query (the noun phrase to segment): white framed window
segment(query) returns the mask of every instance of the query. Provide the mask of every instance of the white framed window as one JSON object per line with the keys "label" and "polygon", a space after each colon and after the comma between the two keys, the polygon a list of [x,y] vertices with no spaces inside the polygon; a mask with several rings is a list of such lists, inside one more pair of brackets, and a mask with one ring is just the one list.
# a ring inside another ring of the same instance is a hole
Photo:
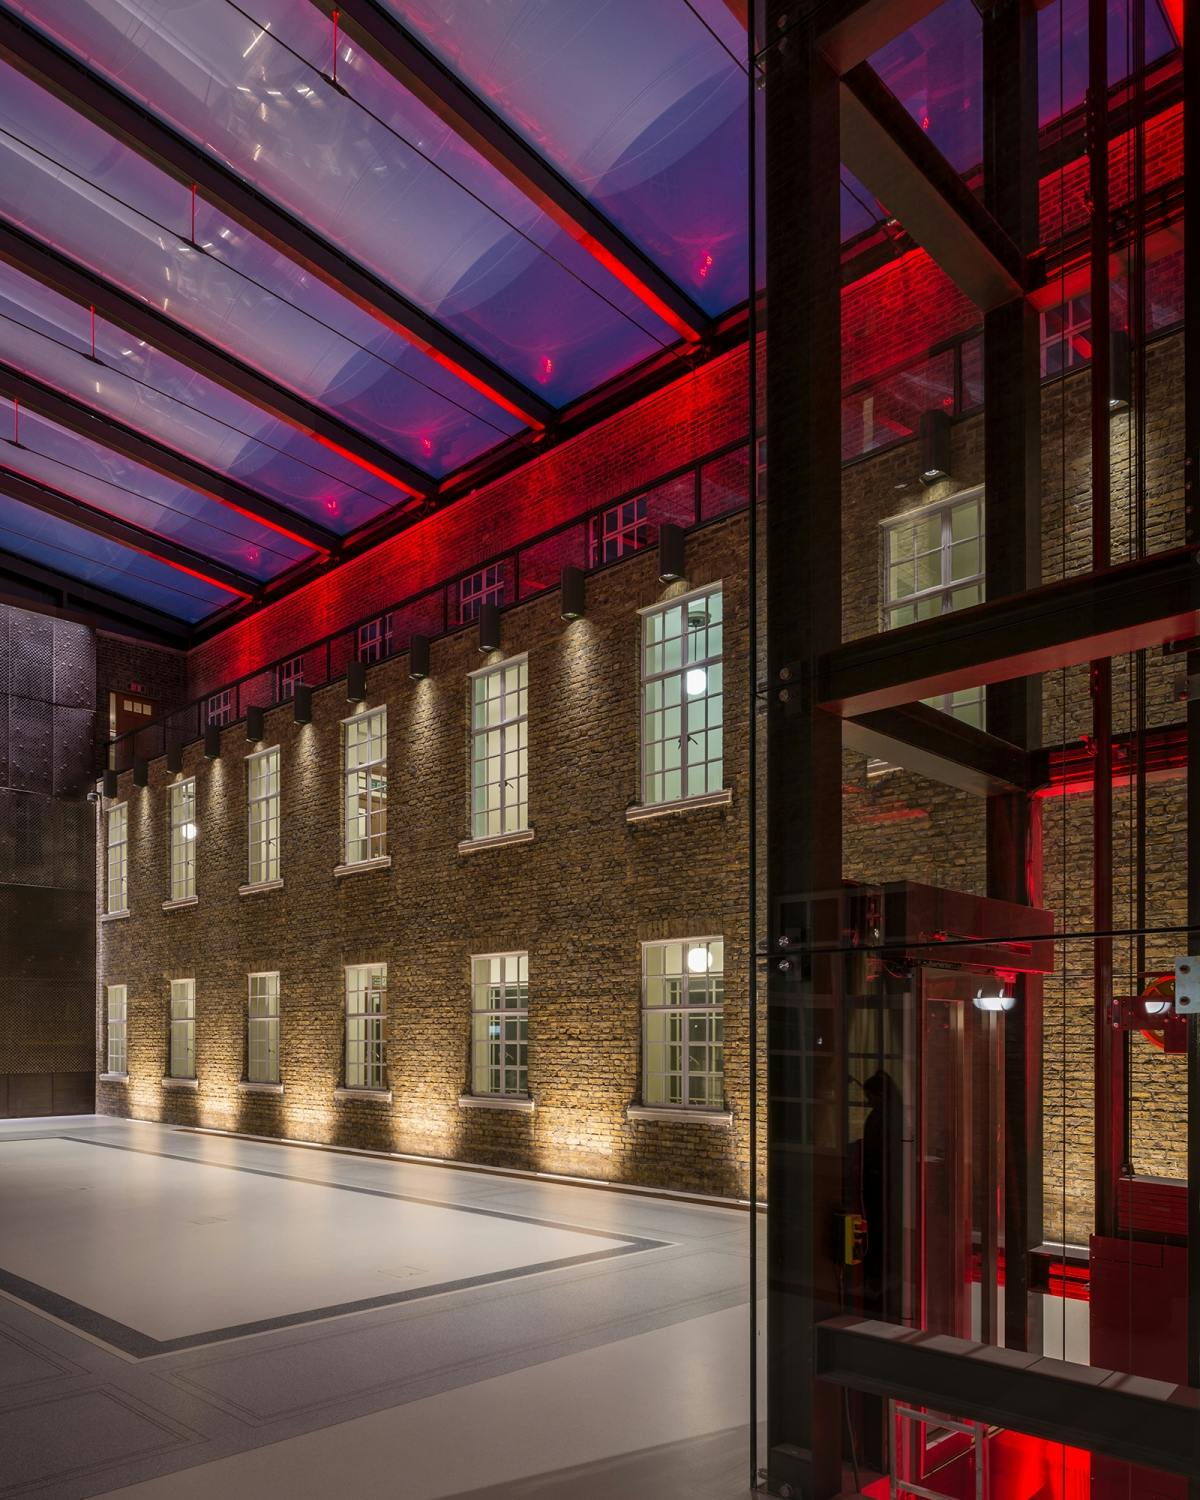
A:
{"label": "white framed window", "polygon": [[169,857],[170,881],[169,890],[170,900],[182,900],[194,897],[196,893],[196,864],[195,860],[197,833],[195,798],[196,783],[194,777],[171,784],[168,791]]}
{"label": "white framed window", "polygon": [[356,648],[358,660],[367,664],[379,661],[390,655],[392,650],[393,634],[392,615],[388,614],[367,622],[357,629]]}
{"label": "white framed window", "polygon": [[477,619],[482,605],[486,603],[503,604],[505,596],[507,576],[507,563],[501,561],[466,576],[459,582],[459,621],[463,623]]}
{"label": "white framed window", "polygon": [[528,659],[523,656],[474,672],[471,677],[471,837],[482,838],[520,831],[528,828]]}
{"label": "white framed window", "polygon": [[107,1032],[106,1049],[106,1071],[113,1074],[127,1074],[127,987],[123,985],[108,985],[106,989]]}
{"label": "white framed window", "polygon": [[[883,523],[884,626],[890,629],[978,604],[984,600],[984,491],[979,486]],[[925,701],[931,705],[982,729],[985,697],[983,688],[970,688]]]}
{"label": "white framed window", "polygon": [[304,658],[302,653],[279,664],[276,670],[276,700],[282,702],[294,698],[296,687],[303,682]]}
{"label": "white framed window", "polygon": [[528,955],[524,951],[472,956],[472,1006],[471,1063],[472,1093],[484,1096],[523,1097],[528,1095]]}
{"label": "white framed window", "polygon": [[106,820],[106,909],[109,914],[128,910],[128,805],[123,803],[109,807]]}
{"label": "white framed window", "polygon": [[279,972],[251,973],[248,980],[247,1081],[260,1083],[279,1083]]}
{"label": "white framed window", "polygon": [[1056,306],[1042,310],[1039,316],[1040,358],[1040,372],[1044,378],[1090,363],[1091,358],[1091,301],[1089,291]]}
{"label": "white framed window", "polygon": [[252,885],[278,880],[280,873],[280,749],[273,747],[247,756],[248,872],[248,883]]}
{"label": "white framed window", "polygon": [[723,1010],[724,954],[722,937],[703,937],[642,944],[643,1069],[643,1104],[720,1110],[724,1104],[723,1071]]}
{"label": "white framed window", "polygon": [[209,697],[206,703],[206,725],[211,726],[224,726],[232,722],[234,709],[234,690],[230,688],[221,690]]}
{"label": "white framed window", "polygon": [[642,611],[641,713],[642,804],[671,802],[721,791],[723,779],[723,593],[717,585]]}
{"label": "white framed window", "polygon": [[589,560],[592,567],[611,562],[648,546],[651,540],[647,517],[647,497],[644,495],[615,504],[591,519],[589,530]]}
{"label": "white framed window", "polygon": [[356,864],[384,856],[387,851],[387,730],[386,707],[381,707],[343,721],[345,782],[344,799],[344,864]]}
{"label": "white framed window", "polygon": [[195,979],[172,979],[170,986],[169,1076],[175,1078],[195,1078]]}
{"label": "white framed window", "polygon": [[386,1006],[387,964],[351,965],[346,970],[346,1010],[345,1079],[347,1087],[382,1090],[386,1087]]}

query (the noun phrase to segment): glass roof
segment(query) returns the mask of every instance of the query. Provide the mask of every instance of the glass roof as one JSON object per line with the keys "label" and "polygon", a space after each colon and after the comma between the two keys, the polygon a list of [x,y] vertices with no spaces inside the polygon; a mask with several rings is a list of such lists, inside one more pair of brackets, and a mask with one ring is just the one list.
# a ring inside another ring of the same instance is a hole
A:
{"label": "glass roof", "polygon": [[340,534],[380,517],[396,502],[393,487],[206,377],[97,318],[94,329],[95,359],[90,355],[93,330],[88,312],[0,261],[0,359],[90,408]]}
{"label": "glass roof", "polygon": [[0,550],[141,604],[192,625],[236,599],[233,593],[124,545],[106,539],[14,500],[6,492],[0,475]]}
{"label": "glass roof", "polygon": [[347,43],[338,51],[339,88],[324,77],[332,51],[332,24],[307,0],[256,0],[253,17],[225,0],[187,6],[160,0],[16,0],[14,7],[271,197],[528,387],[559,406],[673,342],[676,335],[591,256],[367,56]]}

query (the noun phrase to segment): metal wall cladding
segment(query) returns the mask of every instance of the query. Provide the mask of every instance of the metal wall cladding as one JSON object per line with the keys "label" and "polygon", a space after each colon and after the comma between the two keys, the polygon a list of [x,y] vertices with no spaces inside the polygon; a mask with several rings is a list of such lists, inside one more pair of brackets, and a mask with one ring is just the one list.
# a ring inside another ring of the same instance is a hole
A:
{"label": "metal wall cladding", "polygon": [[69,801],[0,787],[0,886],[9,884],[89,892],[94,890],[95,868],[96,815],[94,805],[84,800]]}
{"label": "metal wall cladding", "polygon": [[8,608],[8,676],[7,689],[10,694],[49,705],[53,702],[54,620],[40,615]]}
{"label": "metal wall cladding", "polygon": [[53,709],[52,789],[56,795],[78,796],[86,794],[96,774],[93,732],[95,715],[92,710],[56,704]]}
{"label": "metal wall cladding", "polygon": [[54,708],[52,704],[47,701],[9,694],[9,785],[14,789],[51,795],[53,791]]}
{"label": "metal wall cladding", "polygon": [[0,887],[0,977],[38,979],[49,976],[57,984],[91,984],[94,973],[95,944],[93,903],[89,892],[14,886]]}
{"label": "metal wall cladding", "polygon": [[53,700],[56,705],[93,712],[96,704],[96,659],[94,634],[86,627],[69,621],[57,620],[52,621],[54,629],[53,658]]}

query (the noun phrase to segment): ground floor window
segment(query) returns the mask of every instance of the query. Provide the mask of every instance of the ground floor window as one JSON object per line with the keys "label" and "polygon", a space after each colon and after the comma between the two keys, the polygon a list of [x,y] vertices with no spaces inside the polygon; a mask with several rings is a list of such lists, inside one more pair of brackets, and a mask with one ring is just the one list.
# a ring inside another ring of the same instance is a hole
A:
{"label": "ground floor window", "polygon": [[478,1095],[525,1096],[528,1092],[528,955],[524,951],[500,954],[477,955],[472,958],[472,1092]]}
{"label": "ground floor window", "polygon": [[643,1104],[718,1109],[724,1105],[723,1074],[723,940],[719,937],[704,937],[643,944]]}
{"label": "ground floor window", "polygon": [[109,985],[107,989],[107,1050],[106,1065],[108,1073],[121,1074],[127,1073],[127,988],[123,985]]}
{"label": "ground floor window", "polygon": [[195,979],[179,979],[171,981],[170,1000],[170,1046],[169,1073],[172,1078],[195,1078]]}
{"label": "ground floor window", "polygon": [[249,976],[247,1058],[247,1078],[249,1082],[274,1083],[279,1082],[279,973],[253,973]]}
{"label": "ground floor window", "polygon": [[346,1014],[345,1075],[347,1088],[385,1089],[386,1068],[385,1043],[387,970],[384,964],[350,966],[346,971]]}

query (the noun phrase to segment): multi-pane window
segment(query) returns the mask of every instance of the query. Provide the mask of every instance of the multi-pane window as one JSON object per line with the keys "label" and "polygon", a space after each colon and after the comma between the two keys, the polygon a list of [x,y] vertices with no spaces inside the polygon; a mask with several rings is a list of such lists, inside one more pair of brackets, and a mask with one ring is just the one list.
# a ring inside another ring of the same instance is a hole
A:
{"label": "multi-pane window", "polygon": [[296,687],[303,682],[304,656],[301,654],[280,663],[276,670],[276,699],[281,702],[293,699]]}
{"label": "multi-pane window", "polygon": [[473,956],[472,961],[472,1092],[477,1095],[524,1096],[528,1094],[528,955],[521,952]]}
{"label": "multi-pane window", "polygon": [[[984,596],[984,501],[982,489],[977,489],[884,523],[884,628],[893,628],[981,603]],[[932,705],[978,727],[983,727],[984,689],[973,687],[926,701]]]}
{"label": "multi-pane window", "polygon": [[278,746],[250,755],[247,760],[248,858],[248,883],[252,885],[277,880],[280,874],[279,839],[280,835],[280,752]]}
{"label": "multi-pane window", "polygon": [[196,868],[195,861],[197,830],[195,803],[195,778],[172,783],[168,792],[169,853],[170,881],[169,891],[171,900],[182,900],[194,897],[196,893]]}
{"label": "multi-pane window", "polygon": [[474,673],[471,684],[472,711],[471,756],[471,837],[483,838],[524,830],[528,825],[528,663],[524,656]]}
{"label": "multi-pane window", "polygon": [[254,973],[248,976],[247,1078],[251,1083],[277,1083],[279,1079],[279,973]]}
{"label": "multi-pane window", "polygon": [[643,1103],[648,1106],[676,1106],[719,1109],[723,1104],[723,938],[711,937],[643,944]]}
{"label": "multi-pane window", "polygon": [[346,1085],[351,1088],[380,1089],[385,1088],[385,1038],[387,969],[385,964],[349,966],[346,971],[346,1022],[345,1071]]}
{"label": "multi-pane window", "polygon": [[464,577],[459,584],[459,620],[464,623],[478,618],[482,605],[486,603],[503,604],[505,596],[507,565],[502,561]]}
{"label": "multi-pane window", "polygon": [[232,722],[234,710],[234,689],[222,689],[208,698],[206,704],[206,725],[211,726],[224,726]]}
{"label": "multi-pane window", "polygon": [[128,908],[128,804],[119,804],[108,809],[106,825],[107,890],[106,910],[110,913],[125,912]]}
{"label": "multi-pane window", "polygon": [[176,1078],[195,1078],[195,981],[191,978],[172,980],[170,988],[170,1031],[169,1076]]}
{"label": "multi-pane window", "polygon": [[349,865],[383,857],[386,853],[387,788],[387,732],[386,709],[382,707],[346,720],[343,725],[345,784],[344,862]]}
{"label": "multi-pane window", "polygon": [[1090,293],[1085,293],[1057,306],[1043,310],[1040,314],[1041,373],[1043,377],[1055,375],[1090,362],[1092,346]]}
{"label": "multi-pane window", "polygon": [[644,804],[669,802],[721,791],[723,776],[722,590],[717,587],[672,601],[642,613],[642,797]]}
{"label": "multi-pane window", "polygon": [[647,522],[647,497],[643,495],[612,506],[591,520],[589,539],[590,563],[593,567],[616,560],[649,545],[650,531]]}
{"label": "multi-pane window", "polygon": [[365,663],[377,662],[391,654],[393,638],[393,624],[391,614],[367,622],[358,627],[356,645],[358,660]]}
{"label": "multi-pane window", "polygon": [[127,1070],[127,988],[123,985],[109,985],[106,990],[107,1034],[106,1071],[112,1074],[125,1074]]}

